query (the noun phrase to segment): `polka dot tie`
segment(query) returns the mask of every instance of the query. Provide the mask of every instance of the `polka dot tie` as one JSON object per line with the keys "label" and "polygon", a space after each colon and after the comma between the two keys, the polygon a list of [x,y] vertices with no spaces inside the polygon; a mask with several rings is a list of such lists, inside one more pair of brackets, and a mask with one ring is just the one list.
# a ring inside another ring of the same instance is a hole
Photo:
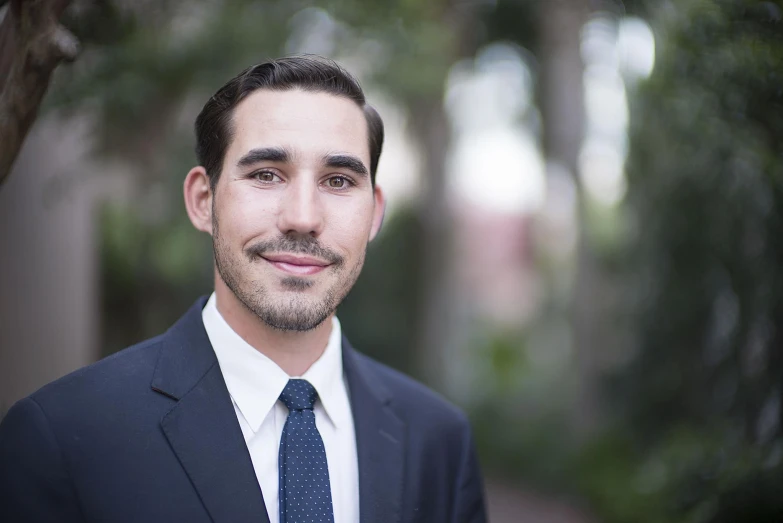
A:
{"label": "polka dot tie", "polygon": [[290,379],[279,398],[290,411],[282,433],[279,454],[279,503],[280,523],[334,523],[330,484],[326,455],[322,439],[317,429],[313,409],[318,393],[308,381],[300,379]]}

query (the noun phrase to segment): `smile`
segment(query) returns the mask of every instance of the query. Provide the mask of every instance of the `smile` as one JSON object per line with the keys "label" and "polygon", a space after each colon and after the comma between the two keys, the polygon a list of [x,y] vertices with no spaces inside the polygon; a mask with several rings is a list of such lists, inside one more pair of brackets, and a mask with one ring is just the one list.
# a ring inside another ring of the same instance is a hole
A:
{"label": "smile", "polygon": [[302,276],[314,275],[320,272],[331,264],[319,259],[306,256],[299,256],[290,254],[270,255],[263,255],[262,258],[278,269],[284,272],[295,275]]}

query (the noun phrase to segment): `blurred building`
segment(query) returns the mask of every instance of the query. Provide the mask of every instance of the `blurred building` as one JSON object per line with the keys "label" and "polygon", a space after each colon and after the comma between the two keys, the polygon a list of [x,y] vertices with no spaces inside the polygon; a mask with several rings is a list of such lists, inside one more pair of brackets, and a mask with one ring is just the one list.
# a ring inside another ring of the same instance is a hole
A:
{"label": "blurred building", "polygon": [[87,126],[73,120],[64,122],[47,119],[38,122],[29,136],[10,175],[0,189],[0,414],[8,409],[13,403],[46,383],[94,360],[98,353],[98,321],[97,255],[93,206],[99,173],[91,172],[85,161]]}
{"label": "blurred building", "polygon": [[516,327],[530,318],[539,300],[538,277],[534,264],[530,234],[532,218],[527,214],[495,211],[465,202],[455,214],[456,225],[455,230],[457,257],[457,275],[466,295],[470,296],[478,316],[508,327]]}

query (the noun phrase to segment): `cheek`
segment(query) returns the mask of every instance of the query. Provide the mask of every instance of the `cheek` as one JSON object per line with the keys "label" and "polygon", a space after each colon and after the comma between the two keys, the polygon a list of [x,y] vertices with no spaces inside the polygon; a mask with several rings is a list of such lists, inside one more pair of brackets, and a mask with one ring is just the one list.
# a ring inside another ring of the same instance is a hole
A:
{"label": "cheek", "polygon": [[356,259],[366,248],[369,238],[372,222],[373,210],[371,205],[364,205],[360,206],[345,206],[339,207],[330,215],[331,237],[335,245]]}
{"label": "cheek", "polygon": [[274,222],[275,211],[276,207],[270,198],[260,198],[251,191],[234,191],[225,195],[223,199],[218,199],[219,208],[218,213],[221,234],[238,240],[243,243],[259,236]]}

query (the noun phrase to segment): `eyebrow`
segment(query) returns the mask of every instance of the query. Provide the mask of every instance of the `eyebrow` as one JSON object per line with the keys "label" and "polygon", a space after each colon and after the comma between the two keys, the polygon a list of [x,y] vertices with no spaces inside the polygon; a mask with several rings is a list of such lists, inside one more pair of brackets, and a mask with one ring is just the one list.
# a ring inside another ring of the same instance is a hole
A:
{"label": "eyebrow", "polygon": [[[263,162],[271,162],[286,163],[292,161],[293,155],[288,149],[281,147],[267,147],[253,149],[249,151],[238,160],[237,167],[248,167]],[[357,157],[347,154],[328,154],[323,157],[324,166],[331,168],[341,168],[350,170],[357,175],[365,177],[368,175],[368,170],[362,161]]]}
{"label": "eyebrow", "polygon": [[265,148],[257,148],[251,150],[241,157],[237,163],[237,167],[246,167],[263,162],[278,162],[282,163],[289,162],[292,156],[286,149],[279,147],[269,147]]}
{"label": "eyebrow", "polygon": [[360,176],[368,176],[368,171],[363,162],[359,159],[351,155],[345,154],[334,154],[324,156],[324,166],[331,168],[341,168],[348,169]]}

